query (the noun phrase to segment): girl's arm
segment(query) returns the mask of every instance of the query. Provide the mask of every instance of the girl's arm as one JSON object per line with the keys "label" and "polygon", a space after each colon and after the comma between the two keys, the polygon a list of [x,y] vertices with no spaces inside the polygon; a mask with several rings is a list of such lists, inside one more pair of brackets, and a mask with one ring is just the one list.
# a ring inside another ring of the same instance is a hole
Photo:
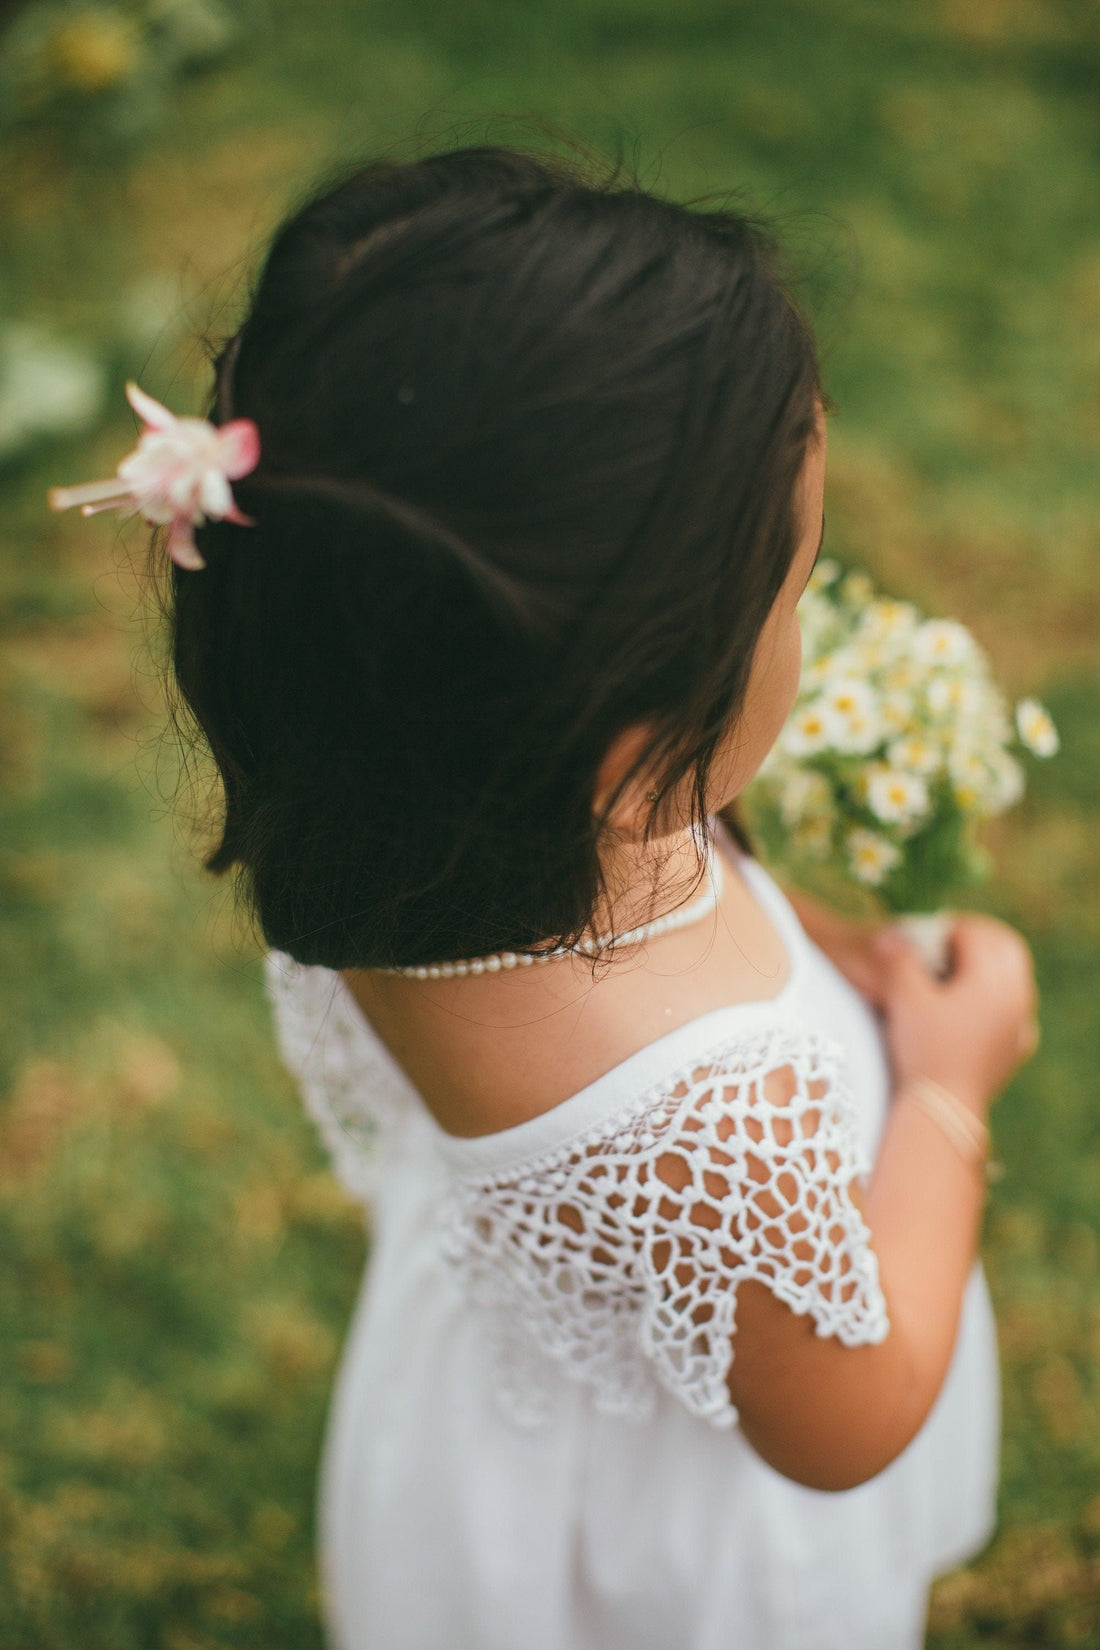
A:
{"label": "girl's arm", "polygon": [[739,1287],[733,1361],[728,1382],[732,1401],[738,1406],[742,1431],[758,1453],[779,1472],[807,1486],[824,1490],[846,1490],[876,1475],[903,1451],[924,1422],[946,1376],[956,1336],[964,1289],[974,1259],[985,1182],[981,1170],[968,1162],[903,1088],[896,1093],[871,1182],[862,1198],[853,1186],[853,1197],[869,1227],[890,1322],[890,1332],[880,1344],[849,1348],[833,1338],[819,1338],[810,1319],[796,1316],[762,1284],[747,1281]]}
{"label": "girl's arm", "polygon": [[[906,1079],[924,1073],[950,1090],[977,1118],[1028,1052],[1036,999],[1029,952],[1015,931],[988,917],[959,918],[953,934],[955,971],[947,982],[930,977],[909,947],[895,939],[878,959],[896,1092],[874,1171],[865,1192],[850,1188],[869,1228],[891,1326],[882,1343],[853,1347],[815,1334],[811,1319],[797,1316],[761,1283],[745,1282],[739,1286],[729,1390],[746,1436],[763,1459],[786,1476],[814,1488],[840,1490],[862,1483],[886,1467],[915,1436],[939,1392],[952,1356],[965,1286],[975,1257],[985,1177],[917,1103]],[[781,1107],[790,1099],[794,1073],[779,1069],[765,1082],[765,1099]],[[776,1199],[766,1218],[789,1216]],[[792,1126],[776,1118],[772,1131],[781,1146],[780,1129]]]}

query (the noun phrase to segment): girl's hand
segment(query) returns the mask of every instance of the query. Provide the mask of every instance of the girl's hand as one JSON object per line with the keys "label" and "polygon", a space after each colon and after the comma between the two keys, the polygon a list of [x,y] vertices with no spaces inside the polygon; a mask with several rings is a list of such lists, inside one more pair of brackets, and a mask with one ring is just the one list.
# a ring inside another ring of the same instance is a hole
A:
{"label": "girl's hand", "polygon": [[884,1015],[896,1087],[909,1075],[928,1075],[982,1112],[1019,1066],[1033,1055],[1038,1045],[1037,994],[1030,951],[1021,935],[1007,924],[977,913],[958,914],[950,936],[953,970],[946,980],[937,979],[891,922],[858,922],[845,918],[799,890],[786,892],[809,936],[871,1004]]}
{"label": "girl's hand", "polygon": [[879,970],[886,1017],[886,1036],[896,1087],[917,1073],[934,1078],[981,1115],[1015,1070],[1033,1054],[1038,1041],[1037,994],[1030,950],[1020,934],[1005,923],[983,914],[967,913],[957,916],[951,934],[953,973],[944,981],[929,972],[903,936],[885,924],[874,938],[873,953]]}

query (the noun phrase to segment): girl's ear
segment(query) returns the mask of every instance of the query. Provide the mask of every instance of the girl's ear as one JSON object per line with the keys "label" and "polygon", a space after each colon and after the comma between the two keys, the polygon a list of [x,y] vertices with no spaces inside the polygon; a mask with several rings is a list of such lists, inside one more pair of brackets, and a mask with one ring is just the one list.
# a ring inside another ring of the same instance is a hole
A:
{"label": "girl's ear", "polygon": [[[593,813],[598,819],[612,793],[652,739],[654,730],[646,724],[639,724],[623,730],[612,742],[598,769],[593,795]],[[605,828],[626,840],[641,840],[646,820],[651,810],[655,783],[653,775],[641,768],[630,780],[618,797],[605,823]]]}

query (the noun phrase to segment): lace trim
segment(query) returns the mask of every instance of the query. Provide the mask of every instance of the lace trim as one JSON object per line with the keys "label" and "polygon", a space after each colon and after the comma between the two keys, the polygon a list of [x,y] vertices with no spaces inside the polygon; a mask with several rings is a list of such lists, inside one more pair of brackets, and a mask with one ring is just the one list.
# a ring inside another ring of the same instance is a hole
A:
{"label": "lace trim", "polygon": [[354,1198],[369,1204],[380,1185],[387,1147],[404,1131],[409,1119],[409,1099],[339,975],[325,968],[300,965],[283,953],[271,952],[265,962],[266,987],[272,1004],[278,1045],[285,1064],[298,1081],[307,1110],[317,1126],[339,1181]]}
{"label": "lace trim", "polygon": [[[737,1029],[585,1130],[495,1172],[446,1164],[435,1212],[440,1244],[472,1303],[484,1309],[493,1350],[498,1401],[516,1425],[537,1426],[549,1419],[558,1387],[547,1364],[591,1389],[598,1411],[637,1422],[651,1417],[662,1389],[718,1428],[738,1420],[726,1383],[734,1352],[736,1288],[746,1277],[763,1283],[796,1314],[812,1316],[817,1332],[853,1345],[882,1341],[889,1327],[869,1232],[849,1194],[850,1181],[872,1167],[859,1143],[855,1109],[842,1071],[843,1045],[789,1017]],[[273,952],[265,968],[281,1053],[297,1079],[343,1186],[369,1204],[415,1114],[414,1093],[370,1031],[340,977]]]}
{"label": "lace trim", "polygon": [[567,1376],[590,1385],[599,1411],[641,1422],[652,1415],[660,1387],[718,1428],[738,1420],[725,1383],[734,1352],[736,1288],[747,1277],[763,1283],[796,1314],[812,1316],[818,1335],[834,1335],[847,1346],[882,1341],[889,1326],[868,1229],[850,1197],[850,1180],[871,1168],[859,1146],[853,1104],[841,1072],[842,1045],[798,1024],[773,1024],[737,1032],[598,1126],[492,1176],[456,1174],[438,1212],[441,1242],[475,1302],[490,1311],[496,1343],[498,1399],[515,1422],[532,1427],[547,1419],[552,1389],[529,1355],[535,1346]]}

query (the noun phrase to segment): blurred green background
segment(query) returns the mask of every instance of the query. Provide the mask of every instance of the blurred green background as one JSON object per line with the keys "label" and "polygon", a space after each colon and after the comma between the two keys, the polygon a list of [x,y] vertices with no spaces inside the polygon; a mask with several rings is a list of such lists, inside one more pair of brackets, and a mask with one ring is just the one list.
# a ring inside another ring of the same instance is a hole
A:
{"label": "blurred green background", "polygon": [[977,902],[1018,925],[1033,945],[1043,994],[1043,1048],[998,1101],[994,1126],[1007,1173],[992,1195],[983,1247],[998,1309],[1006,1384],[1001,1529],[989,1552],[936,1587],[930,1645],[1100,1646],[1100,1042],[1096,1001],[1100,977],[1100,513],[1100,10],[1071,0],[397,0],[135,0],[99,5],[6,2],[0,4],[0,914],[0,1640],[6,1650],[197,1650],[318,1646],[312,1544],[314,1476],[327,1391],[366,1248],[357,1215],[336,1190],[272,1045],[255,947],[234,922],[225,889],[196,873],[187,819],[204,801],[201,784],[172,816],[177,760],[162,738],[155,651],[138,575],[141,532],[46,513],[46,486],[110,475],[135,432],[120,390],[130,374],[180,412],[203,408],[203,335],[231,328],[264,236],[320,174],[353,156],[491,139],[541,141],[529,119],[627,161],[643,183],[679,198],[743,188],[788,234],[818,315],[833,416],[827,549],[923,607],[971,626],[1008,692],[1044,699],[1061,733],[1062,753],[1031,771],[1030,795],[984,834],[1000,868]]}

